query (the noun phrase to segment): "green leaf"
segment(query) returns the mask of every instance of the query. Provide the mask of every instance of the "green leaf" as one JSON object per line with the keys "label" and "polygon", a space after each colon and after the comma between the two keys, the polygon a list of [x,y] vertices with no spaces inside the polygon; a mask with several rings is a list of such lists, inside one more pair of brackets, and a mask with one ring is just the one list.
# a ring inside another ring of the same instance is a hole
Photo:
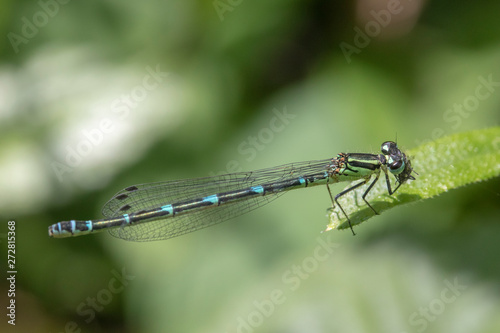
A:
{"label": "green leaf", "polygon": [[[414,171],[418,173],[415,180],[411,180],[401,186],[393,196],[389,196],[383,173],[366,198],[379,214],[384,211],[397,206],[430,198],[465,185],[486,180],[500,175],[500,126],[486,129],[451,135],[424,144],[405,153],[410,157]],[[362,186],[349,194],[339,198],[339,202],[349,216],[352,225],[357,225],[376,215],[365,203],[361,198],[367,186]],[[326,231],[333,229],[344,229],[349,227],[347,220],[337,206],[329,214],[330,222],[327,227]],[[350,184],[347,189],[360,181],[356,181]]]}

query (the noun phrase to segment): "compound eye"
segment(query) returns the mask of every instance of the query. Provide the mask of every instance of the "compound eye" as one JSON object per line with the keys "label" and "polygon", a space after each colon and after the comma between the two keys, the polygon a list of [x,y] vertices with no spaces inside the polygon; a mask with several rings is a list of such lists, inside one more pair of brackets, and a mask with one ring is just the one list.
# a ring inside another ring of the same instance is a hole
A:
{"label": "compound eye", "polygon": [[402,160],[398,160],[393,162],[388,165],[391,173],[396,174],[398,174],[403,171],[404,167],[404,163]]}
{"label": "compound eye", "polygon": [[381,151],[384,155],[388,155],[392,154],[396,149],[397,151],[397,145],[395,142],[389,141],[385,141],[381,146]]}

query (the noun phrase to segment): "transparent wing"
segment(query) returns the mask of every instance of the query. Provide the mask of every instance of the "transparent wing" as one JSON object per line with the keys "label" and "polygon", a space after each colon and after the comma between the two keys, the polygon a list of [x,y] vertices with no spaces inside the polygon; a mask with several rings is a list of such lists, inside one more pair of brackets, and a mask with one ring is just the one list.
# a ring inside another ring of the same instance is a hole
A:
{"label": "transparent wing", "polygon": [[[287,164],[277,167],[248,172],[235,173],[211,177],[152,183],[131,186],[119,192],[105,204],[102,210],[103,215],[109,218],[146,210],[153,209],[169,204],[198,199],[215,194],[234,191],[254,186],[270,184],[295,178],[320,173],[326,170],[332,159]],[[172,218],[160,218],[152,219],[146,222],[120,228],[109,229],[109,234],[122,239],[134,241],[146,241],[167,239],[205,228],[243,214],[266,204],[287,192],[283,191],[254,197],[205,209],[192,212]]]}

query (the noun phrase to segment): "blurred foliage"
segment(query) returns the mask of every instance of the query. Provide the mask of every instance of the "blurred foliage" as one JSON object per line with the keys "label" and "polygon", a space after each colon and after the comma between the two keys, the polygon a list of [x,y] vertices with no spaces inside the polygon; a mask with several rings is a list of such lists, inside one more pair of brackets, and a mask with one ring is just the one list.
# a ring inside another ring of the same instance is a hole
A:
{"label": "blurred foliage", "polygon": [[[117,191],[132,184],[255,169],[296,161],[329,158],[340,152],[378,152],[381,141],[396,140],[406,150],[454,133],[499,126],[500,39],[499,4],[493,1],[290,1],[119,1],[81,2],[4,0],[0,5],[0,28],[5,36],[0,43],[0,203],[2,263],[7,261],[6,221],[16,220],[16,327],[7,324],[2,311],[1,332],[20,332],[236,332],[252,332],[496,332],[500,329],[499,267],[496,262],[499,249],[499,178],[468,186],[427,201],[394,209],[357,228],[357,236],[338,231],[322,234],[330,199],[324,187],[294,191],[269,205],[228,223],[172,240],[142,244],[124,242],[103,234],[63,240],[49,239],[46,227],[61,220],[100,218],[100,207]],[[1,308],[8,303],[6,269],[1,269]],[[449,290],[456,279],[463,289]]]}

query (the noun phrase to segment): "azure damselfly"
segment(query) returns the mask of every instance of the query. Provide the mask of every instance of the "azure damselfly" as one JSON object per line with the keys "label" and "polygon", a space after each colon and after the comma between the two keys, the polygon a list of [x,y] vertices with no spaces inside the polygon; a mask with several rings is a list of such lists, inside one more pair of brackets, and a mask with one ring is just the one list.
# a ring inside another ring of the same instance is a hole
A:
{"label": "azure damselfly", "polygon": [[[410,159],[398,148],[396,142],[388,141],[381,145],[381,154],[355,153],[341,153],[330,159],[286,164],[281,166],[248,172],[241,172],[211,177],[152,183],[130,186],[119,192],[106,203],[102,210],[105,219],[93,220],[74,220],[58,222],[48,228],[49,236],[57,238],[84,235],[107,229],[112,236],[131,241],[148,241],[168,239],[214,225],[262,206],[291,190],[325,184],[334,208],[336,203],[349,222],[349,225],[354,235],[350,219],[338,201],[338,198],[369,182],[374,177],[362,196],[365,203],[377,214],[375,210],[365,198],[379,178],[381,169],[384,172],[389,195],[394,194],[400,186],[408,180],[414,180]],[[362,180],[333,197],[328,184],[354,180]],[[397,185],[392,189],[388,171],[395,177]]]}

